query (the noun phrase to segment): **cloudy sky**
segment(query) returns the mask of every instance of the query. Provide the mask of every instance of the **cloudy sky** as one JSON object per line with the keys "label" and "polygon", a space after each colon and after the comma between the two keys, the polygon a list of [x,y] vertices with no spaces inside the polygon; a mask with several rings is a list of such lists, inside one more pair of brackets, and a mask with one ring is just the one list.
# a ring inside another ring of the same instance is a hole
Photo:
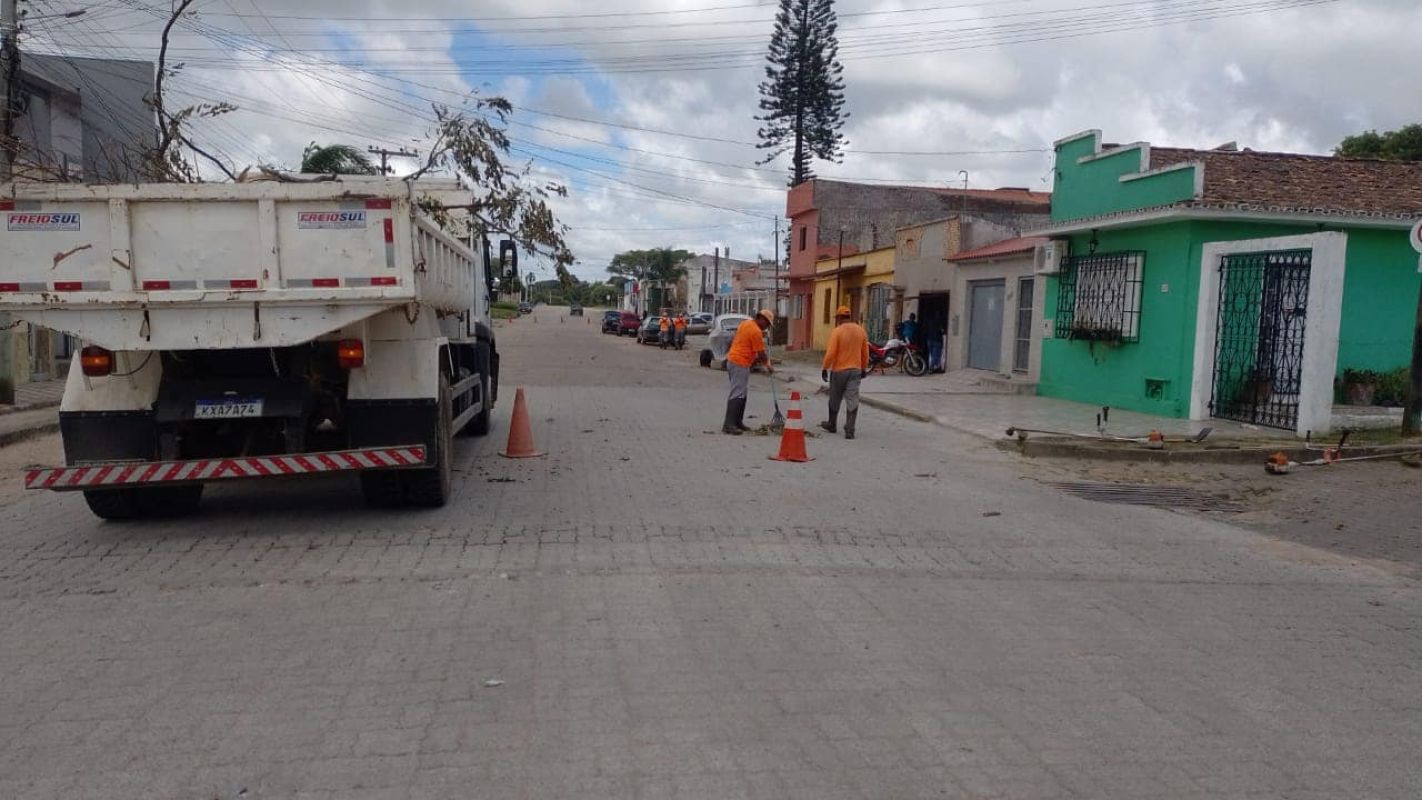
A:
{"label": "cloudy sky", "polygon": [[[570,196],[556,203],[584,278],[600,278],[611,255],[625,249],[665,245],[706,252],[719,245],[742,259],[773,253],[775,219],[784,209],[785,161],[760,166],[755,146],[757,87],[777,2],[755,0],[196,0],[196,13],[175,31],[169,58],[184,65],[172,88],[178,102],[231,102],[240,111],[200,125],[198,139],[237,165],[296,166],[308,141],[419,148],[427,141],[433,102],[456,106],[472,92],[503,95],[518,107],[510,129],[517,158],[531,161],[538,175],[567,184]],[[1229,141],[1257,149],[1323,153],[1349,133],[1422,121],[1421,1],[1403,0],[843,0],[837,3],[849,118],[844,163],[815,166],[822,177],[938,185],[1015,186],[1049,189],[1051,142],[1081,129],[1101,128],[1107,140],[1210,147]],[[25,47],[64,55],[154,59],[167,0],[28,0]],[[56,15],[86,7],[77,19]]]}

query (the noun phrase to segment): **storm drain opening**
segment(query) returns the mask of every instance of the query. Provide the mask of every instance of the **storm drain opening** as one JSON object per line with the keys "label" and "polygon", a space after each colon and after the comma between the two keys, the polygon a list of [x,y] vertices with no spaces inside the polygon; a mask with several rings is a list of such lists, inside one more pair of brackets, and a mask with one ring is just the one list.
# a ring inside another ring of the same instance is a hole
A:
{"label": "storm drain opening", "polygon": [[1050,485],[1068,494],[1099,502],[1233,513],[1240,513],[1246,509],[1236,500],[1185,487],[1076,482],[1051,482]]}

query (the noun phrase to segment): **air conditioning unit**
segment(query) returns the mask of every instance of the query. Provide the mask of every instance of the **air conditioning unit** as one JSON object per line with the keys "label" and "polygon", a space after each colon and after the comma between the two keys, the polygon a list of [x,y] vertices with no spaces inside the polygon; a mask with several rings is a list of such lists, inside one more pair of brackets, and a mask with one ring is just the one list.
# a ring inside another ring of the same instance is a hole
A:
{"label": "air conditioning unit", "polygon": [[1034,271],[1039,274],[1048,275],[1060,274],[1062,260],[1065,254],[1066,243],[1061,241],[1050,241],[1036,249],[1034,256]]}

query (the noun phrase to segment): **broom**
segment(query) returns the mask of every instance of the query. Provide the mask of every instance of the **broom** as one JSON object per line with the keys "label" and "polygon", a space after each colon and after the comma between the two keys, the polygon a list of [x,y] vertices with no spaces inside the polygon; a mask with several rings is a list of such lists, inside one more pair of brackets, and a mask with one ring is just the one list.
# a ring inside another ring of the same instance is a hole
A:
{"label": "broom", "polygon": [[776,430],[783,429],[785,423],[785,419],[778,404],[778,395],[775,389],[775,378],[769,377],[774,407],[774,413],[770,422],[770,428]]}

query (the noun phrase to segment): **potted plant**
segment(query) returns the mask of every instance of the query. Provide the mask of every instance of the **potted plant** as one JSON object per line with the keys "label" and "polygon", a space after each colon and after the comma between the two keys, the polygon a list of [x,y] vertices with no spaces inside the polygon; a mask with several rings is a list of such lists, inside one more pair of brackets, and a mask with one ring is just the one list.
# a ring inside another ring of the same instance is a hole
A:
{"label": "potted plant", "polygon": [[1348,405],[1359,406],[1369,406],[1373,404],[1381,375],[1373,370],[1348,368],[1343,371],[1343,380],[1345,399]]}
{"label": "potted plant", "polygon": [[1273,380],[1268,370],[1256,366],[1251,370],[1248,378],[1241,387],[1240,402],[1256,406],[1266,404],[1273,395]]}

